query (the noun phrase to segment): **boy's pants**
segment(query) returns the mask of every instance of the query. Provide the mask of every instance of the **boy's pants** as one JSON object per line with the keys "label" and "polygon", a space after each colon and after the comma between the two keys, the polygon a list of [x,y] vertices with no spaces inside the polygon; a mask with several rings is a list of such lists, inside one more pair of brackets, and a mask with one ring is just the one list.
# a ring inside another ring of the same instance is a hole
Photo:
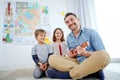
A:
{"label": "boy's pants", "polygon": [[46,71],[42,71],[39,66],[35,65],[35,69],[33,71],[33,76],[35,79],[39,79],[38,78],[46,76],[46,75],[47,70],[52,69],[48,66],[48,68]]}
{"label": "boy's pants", "polygon": [[39,66],[35,65],[35,68],[33,72],[33,77],[36,79],[41,77],[44,72],[41,70]]}
{"label": "boy's pants", "polygon": [[105,68],[109,63],[110,61],[110,57],[106,51],[102,50],[98,51],[93,52],[93,54],[84,61],[83,62],[79,64],[76,59],[64,57],[56,55],[51,55],[49,58],[49,63],[51,67],[59,71],[64,71],[62,72],[69,71],[70,75],[73,79],[77,79],[82,78],[88,75],[96,72],[100,70]]}

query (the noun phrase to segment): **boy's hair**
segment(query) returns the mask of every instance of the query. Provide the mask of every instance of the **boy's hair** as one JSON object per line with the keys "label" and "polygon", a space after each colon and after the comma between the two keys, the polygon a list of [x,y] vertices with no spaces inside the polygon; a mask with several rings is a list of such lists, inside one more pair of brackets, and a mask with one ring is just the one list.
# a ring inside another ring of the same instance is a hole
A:
{"label": "boy's hair", "polygon": [[43,33],[41,34],[46,34],[46,31],[42,29],[39,29],[35,30],[34,34],[36,38],[38,35],[38,34]]}
{"label": "boy's hair", "polygon": [[72,15],[77,18],[77,15],[71,12],[69,12],[65,14],[64,21],[65,19],[65,18],[71,15]]}
{"label": "boy's hair", "polygon": [[56,40],[57,40],[55,36],[55,32],[58,30],[59,30],[63,33],[62,34],[61,42],[65,41],[64,36],[63,30],[60,28],[56,28],[53,33],[53,39],[52,37],[54,43]]}

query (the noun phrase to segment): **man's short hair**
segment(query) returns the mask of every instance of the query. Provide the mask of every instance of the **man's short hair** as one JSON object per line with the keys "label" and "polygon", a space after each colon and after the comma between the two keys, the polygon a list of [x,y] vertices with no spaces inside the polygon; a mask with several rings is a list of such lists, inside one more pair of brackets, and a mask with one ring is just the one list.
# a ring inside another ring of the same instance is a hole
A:
{"label": "man's short hair", "polygon": [[65,21],[65,18],[69,16],[70,15],[72,15],[76,17],[77,19],[77,15],[75,13],[69,12],[67,14],[66,12],[64,19]]}

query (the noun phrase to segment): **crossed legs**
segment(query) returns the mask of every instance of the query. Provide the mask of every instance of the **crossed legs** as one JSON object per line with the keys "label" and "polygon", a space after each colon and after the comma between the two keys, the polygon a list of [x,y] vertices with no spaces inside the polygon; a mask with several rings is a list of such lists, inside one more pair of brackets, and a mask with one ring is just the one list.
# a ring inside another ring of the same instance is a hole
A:
{"label": "crossed legs", "polygon": [[60,71],[64,72],[69,71],[70,76],[74,79],[77,79],[82,78],[88,75],[96,72],[103,69],[108,65],[110,61],[110,57],[106,51],[100,50],[102,51],[97,51],[93,52],[93,55],[92,55],[85,60],[85,61],[80,64],[75,60],[77,59],[68,58],[60,56],[55,55],[51,55],[49,58],[49,63],[51,67],[59,71]]}

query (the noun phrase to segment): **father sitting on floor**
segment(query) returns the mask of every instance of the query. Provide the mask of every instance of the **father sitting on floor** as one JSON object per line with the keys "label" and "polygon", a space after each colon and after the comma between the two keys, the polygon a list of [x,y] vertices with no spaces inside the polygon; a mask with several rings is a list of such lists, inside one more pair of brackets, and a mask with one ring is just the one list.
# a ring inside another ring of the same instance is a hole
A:
{"label": "father sitting on floor", "polygon": [[[69,79],[73,78],[71,79],[95,78],[102,80],[104,80],[104,76],[103,69],[108,65],[110,61],[110,57],[108,53],[106,51],[103,43],[99,35],[95,30],[81,27],[78,17],[73,13],[67,13],[65,16],[64,20],[66,24],[71,31],[71,32],[67,37],[67,43],[70,51],[72,51],[72,49],[76,49],[76,53],[78,54],[72,54],[72,52],[69,53],[69,57],[65,57],[56,55],[51,55],[49,58],[49,63],[50,65],[53,69],[47,71],[48,77],[53,78]],[[85,48],[80,47],[79,45],[83,45],[81,44],[85,42],[89,42],[89,45]]]}

